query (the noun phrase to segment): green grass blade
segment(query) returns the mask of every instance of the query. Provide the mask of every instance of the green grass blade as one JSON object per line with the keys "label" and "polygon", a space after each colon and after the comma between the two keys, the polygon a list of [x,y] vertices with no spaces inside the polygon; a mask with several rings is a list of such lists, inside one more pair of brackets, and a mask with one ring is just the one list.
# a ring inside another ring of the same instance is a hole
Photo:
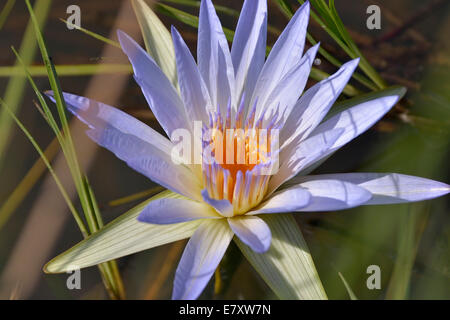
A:
{"label": "green grass blade", "polygon": [[[64,76],[84,76],[100,74],[131,74],[133,71],[131,65],[127,64],[82,64],[78,65],[56,65],[55,68],[57,73],[59,77]],[[0,67],[0,77],[23,76],[25,75],[22,67],[18,66],[8,66],[6,67]],[[47,71],[45,66],[29,66],[28,71],[32,77],[38,77],[47,76]]]}
{"label": "green grass blade", "polygon": [[8,0],[5,4],[3,8],[0,12],[0,30],[2,29],[11,11],[14,6],[15,2],[15,0]]}
{"label": "green grass blade", "polygon": [[350,286],[344,277],[341,272],[338,272],[338,274],[344,285],[351,300],[358,300],[358,299],[354,293]]}
{"label": "green grass blade", "polygon": [[95,229],[95,215],[92,208],[90,206],[87,190],[83,187],[83,175],[79,166],[66,115],[66,106],[65,101],[62,95],[62,91],[59,82],[54,65],[51,60],[46,44],[38,25],[36,17],[30,4],[29,0],[26,0],[26,2],[30,15],[35,27],[35,33],[44,64],[47,70],[49,82],[54,94],[54,98],[56,102],[56,106],[61,124],[64,140],[62,147],[65,151],[66,158],[73,177],[88,225],[91,232]]}
{"label": "green grass blade", "polygon": [[[376,90],[379,88],[370,81],[370,80],[355,71],[352,76],[353,78],[362,84],[366,87],[372,90]],[[342,63],[325,50],[323,47],[320,47],[318,51],[326,60],[335,66],[338,67],[342,66]],[[277,0],[276,4],[277,3],[281,10],[288,19],[291,19],[294,13],[285,0]],[[317,44],[317,41],[313,38],[311,34],[307,32],[307,40],[313,45]],[[315,16],[314,12],[310,12],[312,16]],[[349,90],[343,92],[348,95]]]}
{"label": "green grass blade", "polygon": [[77,25],[70,23],[65,20],[61,18],[60,19],[60,20],[69,26],[70,26],[96,39],[118,48],[121,49],[121,47],[119,43],[115,41],[98,34],[94,32],[88,30]]}
{"label": "green grass blade", "polygon": [[[62,127],[63,137],[60,141],[63,151],[74,181],[88,226],[91,233],[97,231],[102,222],[98,220],[98,214],[97,209],[93,200],[93,194],[86,184],[86,178],[80,168],[71,135],[66,114],[66,106],[57,74],[51,59],[35,15],[31,6],[29,0],[25,0],[26,4],[28,8],[31,19],[33,23],[36,37],[47,72],[50,85],[52,89],[60,122]],[[124,292],[115,291],[123,287],[117,267],[114,270],[114,263],[110,263],[105,265],[99,266],[106,288],[110,294],[110,298],[124,298]],[[46,115],[49,119],[50,126],[53,127],[54,118],[44,100],[40,101]],[[43,96],[38,93],[38,97]],[[116,270],[116,274],[112,273]]]}
{"label": "green grass blade", "polygon": [[52,167],[45,154],[40,147],[29,131],[25,127],[15,115],[12,111],[2,99],[0,99],[0,103],[24,133],[39,154],[41,158],[47,167],[49,171],[53,177],[62,195],[74,217],[79,228],[84,236],[88,236],[87,230],[82,220],[70,199],[66,191],[55,172],[54,172]]}
{"label": "green grass blade", "polygon": [[139,192],[128,196],[113,200],[108,203],[109,206],[119,206],[125,204],[154,195],[157,193],[164,191],[163,187],[158,186],[151,189]]}
{"label": "green grass blade", "polygon": [[[15,114],[17,114],[24,95],[26,80],[21,76],[15,76],[10,79],[6,88],[3,98],[5,102]],[[32,20],[30,19],[24,34],[19,51],[26,65],[30,65],[33,60],[37,47],[37,43],[34,36],[34,28]],[[0,156],[0,170],[3,165],[2,157],[6,152],[10,138],[10,135],[13,121],[7,112],[3,107],[0,111]],[[52,2],[51,0],[37,0],[35,3],[34,9],[38,15],[35,22],[41,27],[44,25]],[[15,65],[19,65],[18,61]]]}

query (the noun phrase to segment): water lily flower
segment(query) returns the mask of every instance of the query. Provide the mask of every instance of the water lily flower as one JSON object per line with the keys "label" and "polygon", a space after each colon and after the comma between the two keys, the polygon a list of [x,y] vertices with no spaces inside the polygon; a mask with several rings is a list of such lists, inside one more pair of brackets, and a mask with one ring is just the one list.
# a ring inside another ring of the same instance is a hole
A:
{"label": "water lily flower", "polygon": [[[423,178],[391,173],[344,173],[321,175],[308,175],[312,170],[340,148],[365,131],[385,115],[400,98],[397,94],[380,97],[357,105],[324,119],[356,69],[359,58],[346,63],[334,74],[303,92],[319,45],[313,46],[303,54],[310,9],[308,1],[298,9],[266,57],[267,5],[266,0],[245,0],[230,50],[220,22],[210,0],[202,0],[200,5],[197,63],[177,30],[172,26],[173,45],[175,49],[179,91],[172,84],[152,58],[139,45],[123,32],[118,33],[120,44],[133,66],[135,78],[156,118],[169,138],[180,127],[192,132],[194,121],[201,121],[204,128],[248,130],[254,128],[280,131],[278,150],[270,150],[266,158],[251,144],[246,145],[245,162],[237,164],[224,164],[214,158],[211,163],[192,164],[175,164],[171,156],[175,143],[138,120],[113,107],[68,93],[64,97],[70,111],[89,126],[87,133],[92,140],[111,151],[135,170],[168,189],[178,193],[180,197],[158,199],[149,203],[138,218],[142,223],[171,224],[199,219],[203,220],[187,244],[176,271],[172,299],[194,299],[198,297],[212,276],[233,237],[237,237],[256,252],[263,254],[271,246],[271,231],[260,215],[289,212],[334,211],[359,206],[411,202],[434,198],[449,193],[449,185]],[[278,171],[271,175],[261,173],[262,169],[273,162],[275,155],[278,160]],[[257,163],[250,163],[247,157],[256,151]],[[224,155],[235,151],[225,146]]]}

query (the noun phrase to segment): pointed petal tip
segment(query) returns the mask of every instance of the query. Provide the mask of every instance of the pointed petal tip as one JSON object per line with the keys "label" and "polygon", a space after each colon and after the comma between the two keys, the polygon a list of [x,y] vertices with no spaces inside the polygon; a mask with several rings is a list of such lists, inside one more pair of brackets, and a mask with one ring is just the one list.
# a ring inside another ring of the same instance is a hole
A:
{"label": "pointed petal tip", "polygon": [[180,34],[174,25],[171,25],[171,30],[170,28],[173,43],[174,43],[175,46],[180,40],[181,35]]}
{"label": "pointed petal tip", "polygon": [[398,95],[400,101],[403,98],[407,91],[407,88],[402,86],[399,86],[398,89]]}
{"label": "pointed petal tip", "polygon": [[305,14],[307,14],[309,17],[310,11],[310,4],[309,0],[306,0],[304,3],[297,11],[303,12],[304,10],[306,11]]}
{"label": "pointed petal tip", "polygon": [[341,68],[342,70],[344,66],[347,70],[352,70],[353,73],[358,66],[360,61],[360,57],[355,58],[345,63]]}
{"label": "pointed petal tip", "polygon": [[118,29],[116,33],[117,33],[117,36],[120,43],[122,44],[122,40],[126,38],[126,37],[130,38],[129,37],[123,30],[119,29]]}
{"label": "pointed petal tip", "polygon": [[317,52],[320,46],[320,42],[318,42],[308,50],[314,50],[312,51]]}
{"label": "pointed petal tip", "polygon": [[125,32],[119,29],[117,31],[117,37],[122,49],[127,55],[131,44],[133,47],[137,47],[140,48],[139,44],[130,36]]}

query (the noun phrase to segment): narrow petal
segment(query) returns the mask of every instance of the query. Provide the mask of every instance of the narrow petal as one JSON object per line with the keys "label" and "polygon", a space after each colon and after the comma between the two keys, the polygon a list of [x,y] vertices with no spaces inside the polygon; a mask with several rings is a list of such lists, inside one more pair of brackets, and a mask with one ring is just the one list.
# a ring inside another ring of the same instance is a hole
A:
{"label": "narrow petal", "polygon": [[228,221],[229,224],[234,233],[238,236],[241,241],[247,245],[252,248],[252,250],[258,253],[264,253],[269,249],[271,241],[271,232],[269,228],[265,222],[261,219],[255,216],[241,216],[239,217],[229,218]]}
{"label": "narrow petal", "polygon": [[225,217],[232,217],[233,215],[233,206],[228,199],[219,200],[211,198],[208,193],[208,189],[203,189],[201,193],[204,201],[211,206],[216,209],[217,212],[221,215]]}
{"label": "narrow petal", "polygon": [[242,94],[246,92],[246,97],[251,98],[255,85],[265,61],[266,46],[267,28],[267,0],[245,0],[240,14],[232,46],[231,55],[235,73],[237,98],[238,102]]}
{"label": "narrow petal", "polygon": [[221,219],[219,220],[205,220],[196,231],[189,241],[184,251],[176,271],[173,290],[172,299],[181,300],[192,300],[197,298],[201,293],[214,273],[230,242],[233,237],[233,232],[225,220]]}
{"label": "narrow petal", "polygon": [[[314,135],[334,129],[339,129],[344,130],[341,136],[334,143],[329,150],[316,159],[316,163],[320,163],[337,150],[364,132],[372,126],[379,120],[396,104],[399,99],[399,95],[394,95],[390,96],[387,96],[362,103],[345,111],[341,112],[319,125],[310,135]],[[312,167],[306,167],[299,173],[304,174],[310,172]]]}
{"label": "narrow petal", "polygon": [[[86,131],[90,138],[101,146],[113,152],[117,157],[126,162],[132,168],[159,184],[173,191],[195,200],[201,200],[199,179],[188,168],[182,165],[176,165],[171,158],[172,143],[154,130],[138,120],[115,108],[89,99],[71,94],[65,93],[63,95],[69,110],[92,129]],[[46,92],[50,99],[54,100],[52,92]]]}
{"label": "narrow petal", "polygon": [[[96,129],[100,130],[107,127],[111,127],[122,133],[133,135],[142,139],[158,148],[165,153],[170,154],[173,144],[166,138],[153,129],[137,119],[118,109],[100,102],[95,101],[84,97],[64,92],[63,95],[68,110],[92,129]],[[46,94],[54,103],[55,101],[53,91],[47,91]]]}
{"label": "narrow petal", "polygon": [[188,120],[184,106],[176,90],[155,62],[136,42],[123,32],[119,30],[118,37],[123,50],[128,57],[133,67],[135,78],[137,82],[140,86],[145,97],[153,113],[169,137],[174,130],[182,128],[192,130],[191,125]]}
{"label": "narrow petal", "polygon": [[394,173],[345,173],[341,174],[333,174],[306,176],[293,179],[292,183],[302,182],[326,179],[333,179],[350,182],[368,190],[372,194],[372,198],[364,204],[368,205],[390,204],[421,201],[436,198],[450,193],[450,186],[444,183],[424,178]]}
{"label": "narrow petal", "polygon": [[176,29],[172,25],[172,35],[175,51],[178,76],[181,94],[189,117],[191,121],[202,121],[206,124],[209,119],[207,110],[214,111],[216,108],[212,106],[207,87],[199,73],[197,65],[187,46],[181,36]]}
{"label": "narrow petal", "polygon": [[347,209],[361,205],[368,202],[371,198],[372,194],[364,188],[352,183],[346,182],[346,181],[327,179],[318,179],[316,180],[308,180],[298,184],[290,188],[300,188],[308,190],[311,195],[311,199],[309,204],[297,211],[305,212],[324,211],[333,211]]}
{"label": "narrow petal", "polygon": [[323,119],[339,96],[352,75],[358,64],[359,59],[355,59],[345,64],[334,74],[328,78],[318,83],[306,91],[294,107],[291,113],[287,115],[286,122],[281,131],[281,141],[287,144],[297,139],[304,139],[312,132]]}
{"label": "narrow petal", "polygon": [[114,153],[120,159],[126,162],[132,168],[138,172],[146,176],[153,181],[175,192],[183,195],[194,200],[201,200],[201,186],[198,179],[191,170],[183,165],[175,164],[169,156],[160,152],[152,145],[135,136],[119,132],[113,128],[108,127],[102,130],[92,129],[87,131],[87,135],[98,144]]}
{"label": "narrow petal", "polygon": [[305,2],[296,12],[274,45],[261,72],[256,85],[252,100],[250,104],[251,105],[258,100],[258,105],[256,113],[258,119],[268,96],[273,89],[279,82],[300,60],[303,52],[305,41],[307,25],[308,25],[310,8],[309,2]]}
{"label": "narrow petal", "polygon": [[281,184],[295,176],[304,168],[309,166],[314,163],[334,145],[336,140],[340,137],[344,130],[342,129],[337,129],[324,132],[313,136],[301,142],[297,145],[290,144],[280,153],[280,167],[278,171],[271,179],[269,183],[268,192],[269,195],[278,188]]}
{"label": "narrow petal", "polygon": [[248,215],[278,213],[299,211],[302,208],[306,206],[310,203],[311,195],[306,189],[296,187],[282,190],[273,194],[269,199],[251,211],[246,214]]}
{"label": "narrow petal", "polygon": [[234,71],[227,40],[224,34],[222,27],[211,0],[201,0],[198,33],[198,46],[197,57],[199,70],[209,90],[210,96],[214,107],[220,106],[222,114],[226,114],[227,103],[230,98],[234,108],[236,108],[234,93],[235,89],[234,76]]}
{"label": "narrow petal", "polygon": [[264,107],[264,112],[266,123],[273,120],[273,116],[277,113],[277,120],[288,117],[303,91],[306,85],[315,56],[319,47],[319,43],[308,50],[297,65],[291,69],[291,71],[285,75],[271,93],[267,100],[266,104]]}
{"label": "narrow petal", "polygon": [[222,218],[212,208],[204,203],[190,200],[188,199],[178,199],[164,198],[162,199],[158,199],[151,202],[144,208],[138,218],[139,221],[152,224],[171,224],[190,221],[200,219],[217,219]]}

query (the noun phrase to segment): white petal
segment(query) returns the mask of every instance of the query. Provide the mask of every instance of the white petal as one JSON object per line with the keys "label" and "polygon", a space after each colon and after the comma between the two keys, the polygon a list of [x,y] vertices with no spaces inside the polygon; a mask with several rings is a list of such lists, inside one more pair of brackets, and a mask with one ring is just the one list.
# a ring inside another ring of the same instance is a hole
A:
{"label": "white petal", "polygon": [[135,78],[137,82],[140,86],[145,97],[151,109],[168,136],[170,137],[173,130],[184,128],[192,131],[191,125],[186,114],[183,103],[174,87],[155,62],[136,42],[120,30],[118,36],[122,48],[128,57],[133,67]]}
{"label": "white petal", "polygon": [[229,218],[228,221],[229,224],[234,233],[238,236],[241,241],[247,245],[252,248],[252,250],[258,253],[264,253],[269,249],[271,241],[271,233],[269,228],[265,222],[261,219],[255,216],[238,216],[240,217]]}
{"label": "white petal", "polygon": [[319,47],[319,43],[308,50],[297,65],[291,69],[291,71],[285,75],[271,93],[264,107],[264,112],[266,123],[272,121],[275,114],[277,115],[277,120],[287,118],[302,93],[304,88],[306,85],[315,56]]}
{"label": "white petal", "polygon": [[233,233],[227,222],[222,219],[218,220],[205,220],[196,231],[189,241],[184,251],[176,271],[173,290],[172,299],[192,300],[197,298],[201,293],[214,273],[230,242],[233,237]]}
{"label": "white petal", "polygon": [[[393,95],[391,96],[387,96],[362,103],[338,114],[327,120],[318,126],[310,135],[313,135],[333,129],[339,129],[344,130],[342,134],[335,142],[330,149],[315,161],[318,163],[349,142],[364,132],[379,120],[396,104],[399,99],[399,95]],[[306,168],[299,174],[304,174],[310,172],[311,168],[304,167]]]}
{"label": "white petal", "polygon": [[201,186],[199,180],[192,171],[183,165],[175,164],[169,155],[158,152],[157,148],[151,144],[142,140],[138,137],[120,132],[111,127],[107,127],[101,130],[93,129],[87,131],[87,135],[98,144],[114,153],[119,158],[124,161],[132,168],[138,172],[146,176],[153,181],[171,190],[194,200],[201,200]]}
{"label": "white petal", "polygon": [[172,25],[172,35],[175,51],[178,76],[182,98],[188,115],[191,121],[202,121],[206,124],[209,120],[207,110],[216,110],[212,106],[207,87],[199,73],[197,65],[188,48],[178,31]]}
{"label": "white petal", "polygon": [[275,213],[292,212],[297,211],[309,204],[311,196],[311,194],[305,189],[294,187],[296,188],[292,188],[281,190],[275,193],[266,201],[251,211],[246,214],[249,215]]}
{"label": "white petal", "polygon": [[264,64],[266,49],[267,23],[267,0],[246,0],[241,11],[232,45],[231,55],[236,77],[236,90],[238,99],[245,91],[247,99],[251,98],[257,79]]}
{"label": "white petal", "polygon": [[312,132],[323,119],[339,96],[352,75],[358,64],[359,58],[346,63],[334,74],[328,78],[318,83],[305,92],[287,117],[286,123],[282,129],[280,137],[283,144],[287,144],[297,139],[304,139]]}
{"label": "white petal", "polygon": [[315,180],[307,180],[295,185],[293,188],[297,187],[307,189],[311,195],[311,200],[309,204],[297,211],[305,212],[324,211],[333,211],[347,209],[361,205],[365,203],[371,199],[372,195],[369,191],[355,184],[339,180],[323,179],[319,179]]}
{"label": "white petal", "polygon": [[300,60],[303,52],[305,41],[307,25],[308,25],[310,8],[309,2],[307,2],[298,9],[274,45],[270,53],[258,79],[250,106],[257,100],[258,104],[256,115],[257,119],[263,111],[263,107],[268,96],[279,82]]}
{"label": "white petal", "polygon": [[204,203],[190,200],[188,199],[181,199],[161,198],[163,199],[158,199],[151,202],[144,208],[138,218],[139,221],[152,224],[171,224],[190,221],[200,219],[217,219],[222,218],[212,208]]}
{"label": "white petal", "polygon": [[372,198],[364,204],[366,205],[387,204],[391,204],[420,201],[439,197],[450,193],[450,186],[444,183],[424,178],[394,173],[344,173],[342,174],[333,174],[306,176],[293,179],[292,183],[322,179],[335,179],[350,182],[366,189],[372,194]]}
{"label": "white petal", "polygon": [[234,75],[234,71],[230,52],[227,41],[211,0],[201,0],[198,32],[197,55],[199,70],[209,90],[214,109],[219,105],[223,115],[226,113],[226,109],[230,98],[234,109],[236,106],[234,94],[235,90]]}
{"label": "white petal", "polygon": [[[153,129],[137,119],[118,109],[100,102],[76,95],[64,92],[63,96],[67,106],[68,110],[78,117],[83,122],[91,128],[100,130],[108,126],[116,129],[117,131],[135,136],[151,144],[165,153],[170,155],[173,144],[166,138]],[[52,90],[45,93],[54,103],[55,101]]]}
{"label": "white petal", "polygon": [[[201,188],[198,178],[186,167],[182,165],[176,165],[171,158],[172,143],[157,132],[140,121],[117,109],[99,102],[71,94],[63,93],[68,109],[91,128],[87,133],[90,138],[100,145],[110,150],[120,159],[126,161],[129,166],[152,180],[173,191],[193,199],[201,200]],[[53,100],[52,92],[47,92],[48,96]]]}
{"label": "white petal", "polygon": [[296,175],[304,168],[312,164],[322,157],[323,154],[327,153],[330,147],[334,145],[335,141],[339,138],[343,131],[342,129],[338,129],[332,130],[311,137],[299,143],[298,145],[290,144],[280,153],[280,169],[271,178],[269,182],[268,193],[269,195],[279,187],[283,183]]}

